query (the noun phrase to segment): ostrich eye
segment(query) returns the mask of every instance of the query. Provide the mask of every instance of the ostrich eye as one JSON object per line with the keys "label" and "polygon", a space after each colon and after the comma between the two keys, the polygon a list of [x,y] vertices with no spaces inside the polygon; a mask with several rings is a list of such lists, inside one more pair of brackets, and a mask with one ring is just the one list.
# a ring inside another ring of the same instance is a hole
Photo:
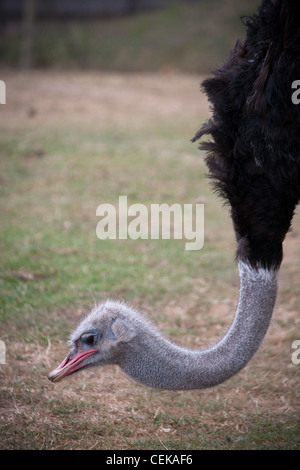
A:
{"label": "ostrich eye", "polygon": [[100,333],[96,330],[92,330],[82,334],[80,338],[81,342],[85,345],[89,347],[94,346],[97,342],[100,336]]}

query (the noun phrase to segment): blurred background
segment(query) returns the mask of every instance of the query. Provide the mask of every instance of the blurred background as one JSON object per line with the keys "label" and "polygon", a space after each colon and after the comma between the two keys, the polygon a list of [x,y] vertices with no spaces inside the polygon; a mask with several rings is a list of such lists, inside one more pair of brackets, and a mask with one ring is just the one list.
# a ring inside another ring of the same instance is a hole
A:
{"label": "blurred background", "polygon": [[89,0],[79,0],[0,0],[0,65],[24,69],[33,68],[60,68],[93,69],[121,72],[157,71],[173,69],[186,72],[199,73],[209,72],[222,62],[237,39],[244,36],[244,27],[239,17],[254,13],[259,2],[255,0]]}

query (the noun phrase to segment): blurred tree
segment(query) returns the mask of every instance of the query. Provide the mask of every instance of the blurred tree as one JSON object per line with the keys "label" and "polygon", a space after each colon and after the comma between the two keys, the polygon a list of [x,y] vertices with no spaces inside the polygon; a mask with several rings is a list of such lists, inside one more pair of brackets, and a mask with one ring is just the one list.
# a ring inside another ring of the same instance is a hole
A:
{"label": "blurred tree", "polygon": [[138,5],[138,0],[128,0],[127,3],[127,12],[128,14],[132,14],[136,13]]}
{"label": "blurred tree", "polygon": [[33,39],[34,29],[34,23],[36,11],[36,0],[25,0],[24,5],[22,31],[21,49],[20,60],[20,68],[24,70],[30,69],[32,65],[33,61],[32,52]]}

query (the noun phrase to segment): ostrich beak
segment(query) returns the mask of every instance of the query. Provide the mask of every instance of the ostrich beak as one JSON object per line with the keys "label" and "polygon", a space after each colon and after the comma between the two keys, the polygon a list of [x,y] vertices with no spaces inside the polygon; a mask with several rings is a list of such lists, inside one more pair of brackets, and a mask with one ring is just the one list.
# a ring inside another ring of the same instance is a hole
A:
{"label": "ostrich beak", "polygon": [[57,382],[61,380],[66,376],[69,375],[78,370],[86,365],[83,361],[91,356],[99,350],[95,348],[85,351],[81,352],[72,356],[71,353],[68,354],[61,364],[48,375],[48,379],[53,382]]}

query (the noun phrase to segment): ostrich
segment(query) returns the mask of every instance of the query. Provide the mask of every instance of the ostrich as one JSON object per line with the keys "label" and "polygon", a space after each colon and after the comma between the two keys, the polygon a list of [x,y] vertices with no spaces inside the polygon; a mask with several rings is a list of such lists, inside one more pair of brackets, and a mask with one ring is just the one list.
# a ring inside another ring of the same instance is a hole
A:
{"label": "ostrich", "polygon": [[237,256],[240,279],[240,291],[238,304],[232,325],[224,337],[213,347],[203,350],[189,350],[174,344],[165,338],[152,324],[136,311],[124,303],[109,300],[97,306],[79,325],[70,338],[70,352],[62,363],[49,374],[49,380],[56,382],[78,370],[92,366],[111,364],[117,364],[132,378],[139,382],[152,387],[175,390],[199,389],[218,385],[240,371],[251,359],[259,347],[268,329],[276,299],[278,274],[282,259],[282,244],[291,224],[295,208],[300,198],[300,107],[292,103],[292,83],[300,78],[300,3],[293,0],[263,0],[257,14],[244,19],[247,29],[246,40],[237,43],[223,67],[215,71],[212,77],[205,80],[202,85],[212,105],[213,117],[203,125],[192,140],[196,141],[205,134],[210,134],[213,140],[199,145],[207,152],[206,161],[215,189],[229,205],[237,243]]}

